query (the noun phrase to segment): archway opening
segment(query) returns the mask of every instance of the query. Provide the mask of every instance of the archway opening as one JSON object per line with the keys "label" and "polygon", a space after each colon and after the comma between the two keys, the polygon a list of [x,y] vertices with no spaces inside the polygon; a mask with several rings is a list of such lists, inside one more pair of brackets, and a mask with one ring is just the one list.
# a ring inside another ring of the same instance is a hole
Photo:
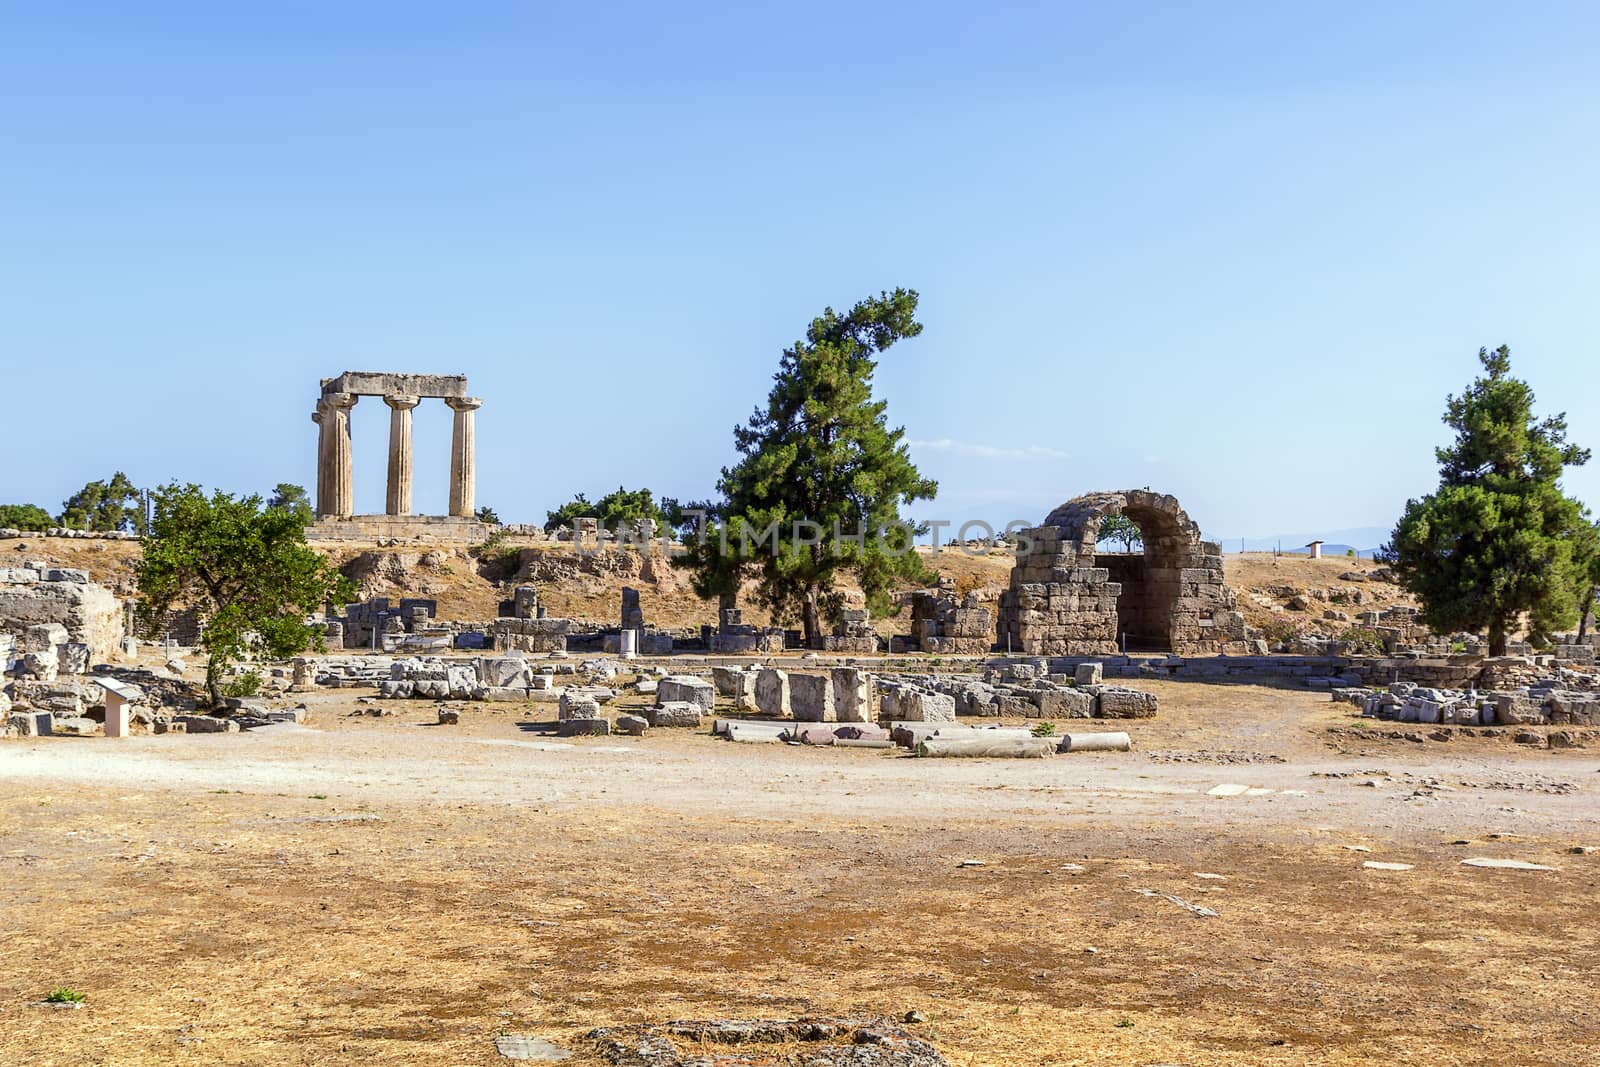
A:
{"label": "archway opening", "polygon": [[1118,648],[1130,652],[1172,652],[1175,614],[1182,587],[1181,576],[1182,561],[1177,557],[1184,536],[1168,516],[1153,510],[1130,507],[1102,514],[1100,526],[1112,515],[1122,515],[1128,522],[1130,539],[1101,541],[1096,530],[1095,566],[1109,571],[1109,581],[1121,585],[1116,601],[1116,640]]}

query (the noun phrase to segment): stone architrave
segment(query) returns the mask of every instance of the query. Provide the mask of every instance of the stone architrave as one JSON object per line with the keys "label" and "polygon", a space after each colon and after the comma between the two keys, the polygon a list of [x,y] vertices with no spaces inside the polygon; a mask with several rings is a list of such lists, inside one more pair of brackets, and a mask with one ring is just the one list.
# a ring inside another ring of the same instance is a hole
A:
{"label": "stone architrave", "polygon": [[384,403],[391,408],[386,511],[389,515],[404,516],[412,513],[413,479],[412,413],[420,399],[413,395],[384,396]]}
{"label": "stone architrave", "polygon": [[446,403],[454,412],[449,494],[449,515],[459,517],[472,517],[475,513],[475,413],[482,403],[481,398],[463,397],[446,398]]}

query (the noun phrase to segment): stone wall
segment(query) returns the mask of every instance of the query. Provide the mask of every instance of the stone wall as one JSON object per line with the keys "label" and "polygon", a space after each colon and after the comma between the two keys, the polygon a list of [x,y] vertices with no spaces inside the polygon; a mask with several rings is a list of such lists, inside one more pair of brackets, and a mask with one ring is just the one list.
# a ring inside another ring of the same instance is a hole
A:
{"label": "stone wall", "polygon": [[0,568],[0,633],[20,635],[32,627],[53,624],[64,627],[69,641],[86,646],[90,662],[106,662],[118,653],[123,631],[124,612],[121,602],[110,590],[89,581],[87,573],[81,570],[54,568],[43,562],[27,561],[22,567]]}
{"label": "stone wall", "polygon": [[[1018,555],[1008,590],[1001,595],[998,634],[1001,647],[1027,655],[1101,655],[1115,653],[1125,640],[1130,650],[1162,650],[1188,654],[1220,650],[1246,640],[1245,624],[1233,593],[1225,586],[1220,546],[1200,539],[1199,531],[1173,497],[1144,490],[1083,495],[1055,509],[1040,527],[1020,531]],[[1096,553],[1100,524],[1107,516],[1124,513],[1141,527],[1144,544],[1143,555],[1110,557]]]}

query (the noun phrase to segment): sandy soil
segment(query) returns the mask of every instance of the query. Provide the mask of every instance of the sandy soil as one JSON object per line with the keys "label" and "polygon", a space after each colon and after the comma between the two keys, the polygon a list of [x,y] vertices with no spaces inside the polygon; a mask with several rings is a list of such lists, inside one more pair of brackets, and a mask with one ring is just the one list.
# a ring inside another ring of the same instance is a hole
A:
{"label": "sandy soil", "polygon": [[[1086,1064],[1590,1064],[1600,1061],[1599,942],[1594,925],[1600,858],[1566,850],[1600,843],[1596,752],[1533,752],[1500,738],[1417,744],[1361,735],[1346,708],[1297,690],[1151,683],[1164,699],[1161,718],[1131,724],[1136,751],[1029,761],[923,761],[888,753],[731,744],[686,730],[558,743],[541,733],[533,707],[472,706],[460,727],[427,726],[432,706],[402,704],[392,718],[351,717],[350,694],[318,694],[311,724],[236,735],[14,741],[0,744],[0,901],[8,921],[0,970],[0,1062],[24,1064],[495,1064],[497,1033],[539,1034],[579,1051],[588,1026],[692,1017],[923,1011],[919,1032],[968,1067]],[[1534,872],[1464,868],[1470,855],[1525,859],[1558,869]],[[78,1011],[31,1006],[58,984],[89,995]],[[1209,796],[1218,784],[1253,786],[1253,795]],[[1364,869],[1366,860],[1415,864],[1408,872]]]}

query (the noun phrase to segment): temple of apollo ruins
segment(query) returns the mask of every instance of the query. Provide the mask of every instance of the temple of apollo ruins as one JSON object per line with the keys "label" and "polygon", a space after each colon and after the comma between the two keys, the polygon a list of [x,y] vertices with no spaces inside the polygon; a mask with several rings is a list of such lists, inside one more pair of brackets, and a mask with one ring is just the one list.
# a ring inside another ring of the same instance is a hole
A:
{"label": "temple of apollo ruins", "polygon": [[[347,371],[336,377],[321,380],[321,393],[312,418],[319,428],[315,507],[317,522],[306,531],[309,538],[425,538],[431,540],[481,542],[490,530],[475,517],[475,414],[483,400],[468,395],[465,375],[429,375]],[[412,410],[424,399],[442,399],[454,412],[451,453],[448,516],[419,516],[412,513],[413,479]],[[361,397],[379,397],[390,409],[386,505],[384,515],[355,515],[350,412]]]}

